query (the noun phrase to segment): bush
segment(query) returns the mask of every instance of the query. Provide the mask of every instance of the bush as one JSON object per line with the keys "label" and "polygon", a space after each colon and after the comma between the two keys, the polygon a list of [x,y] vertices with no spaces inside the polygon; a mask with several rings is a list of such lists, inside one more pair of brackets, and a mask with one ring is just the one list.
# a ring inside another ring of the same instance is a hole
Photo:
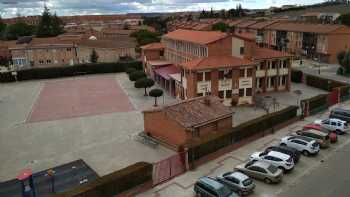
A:
{"label": "bush", "polygon": [[231,129],[213,134],[201,139],[193,144],[189,144],[186,146],[190,147],[189,156],[190,161],[192,162],[201,158],[207,155],[215,152],[221,149],[235,144],[239,144],[240,141],[252,136],[256,134],[263,133],[266,131],[273,131],[272,128],[278,125],[286,122],[296,117],[298,106],[291,106],[287,108],[277,112],[271,113],[239,125]]}
{"label": "bush", "polygon": [[[62,77],[66,77],[84,74],[114,73],[123,72],[128,68],[133,68],[137,70],[142,69],[142,63],[138,61],[130,62],[106,63],[86,64],[82,64],[71,66],[52,67],[42,68],[34,68],[25,70],[21,70],[17,72],[17,78],[20,82],[22,80],[43,79],[58,78]],[[10,72],[5,73],[0,73],[0,82],[10,82],[15,81],[15,79]]]}
{"label": "bush", "polygon": [[130,81],[137,81],[137,80],[142,78],[146,78],[148,76],[142,71],[134,71],[136,72],[132,72],[129,76]]}
{"label": "bush", "polygon": [[309,75],[307,75],[306,78],[306,84],[313,87],[321,89],[328,91],[332,91],[331,84],[330,80],[315,76]]}
{"label": "bush", "polygon": [[124,71],[129,75],[134,72],[136,71],[136,69],[132,67],[128,68]]}
{"label": "bush", "polygon": [[149,181],[152,181],[152,177],[153,165],[149,163],[143,162],[139,162],[120,170],[97,179],[97,180],[91,182],[80,186],[72,190],[59,194],[58,194],[53,197],[113,197],[123,192],[145,183]]}
{"label": "bush", "polygon": [[300,83],[302,82],[303,72],[299,70],[292,70],[291,75],[291,81],[296,83]]}
{"label": "bush", "polygon": [[339,67],[337,70],[337,75],[344,75],[345,74],[344,69],[343,67]]}

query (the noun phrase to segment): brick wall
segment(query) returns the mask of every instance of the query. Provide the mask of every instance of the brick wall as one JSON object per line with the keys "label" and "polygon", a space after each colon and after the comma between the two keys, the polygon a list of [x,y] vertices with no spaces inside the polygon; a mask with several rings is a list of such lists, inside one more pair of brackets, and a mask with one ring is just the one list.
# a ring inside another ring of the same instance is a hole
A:
{"label": "brick wall", "polygon": [[160,111],[158,112],[145,112],[144,115],[144,130],[149,133],[155,138],[175,148],[180,145],[184,144],[187,138],[187,135],[184,127],[180,126],[178,123],[173,120],[167,118],[164,112]]}
{"label": "brick wall", "polygon": [[208,44],[208,56],[231,56],[232,54],[232,37],[230,36],[226,38],[225,38],[210,44]]}

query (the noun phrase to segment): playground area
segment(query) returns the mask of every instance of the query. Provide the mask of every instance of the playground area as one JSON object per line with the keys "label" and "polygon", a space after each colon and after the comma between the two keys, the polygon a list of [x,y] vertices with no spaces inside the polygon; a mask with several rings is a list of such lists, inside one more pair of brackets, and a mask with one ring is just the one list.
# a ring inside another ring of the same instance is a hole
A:
{"label": "playground area", "polygon": [[[125,73],[85,76],[47,80],[27,81],[0,85],[0,110],[2,114],[0,121],[0,158],[2,162],[0,166],[0,183],[14,179],[22,169],[30,168],[35,173],[81,159],[100,176],[105,175],[140,161],[153,162],[159,161],[174,154],[174,152],[162,146],[150,146],[135,140],[135,136],[143,130],[143,116],[141,111],[152,107],[154,103],[154,98],[143,96],[143,89],[134,89],[134,83],[129,81]],[[176,101],[174,99],[166,95],[158,100],[160,105]]]}

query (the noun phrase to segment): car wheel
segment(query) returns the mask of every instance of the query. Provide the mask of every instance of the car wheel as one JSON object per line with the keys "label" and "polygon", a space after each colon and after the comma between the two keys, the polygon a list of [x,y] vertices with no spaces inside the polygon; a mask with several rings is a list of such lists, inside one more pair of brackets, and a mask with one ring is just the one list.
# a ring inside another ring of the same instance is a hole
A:
{"label": "car wheel", "polygon": [[340,130],[338,128],[335,132],[339,135],[343,134],[344,133]]}
{"label": "car wheel", "polygon": [[264,181],[264,182],[268,184],[272,183],[272,182],[269,178],[265,178]]}
{"label": "car wheel", "polygon": [[306,150],[302,150],[304,151],[302,152],[304,156],[309,156],[310,152],[309,154],[309,151]]}
{"label": "car wheel", "polygon": [[196,195],[197,197],[201,197],[202,195],[201,194],[197,192]]}
{"label": "car wheel", "polygon": [[281,167],[277,167],[282,170],[283,173],[287,172],[286,171],[286,169],[284,167],[280,166]]}
{"label": "car wheel", "polygon": [[239,196],[243,196],[243,192],[240,190],[237,192]]}
{"label": "car wheel", "polygon": [[279,144],[282,146],[288,146],[284,143]]}

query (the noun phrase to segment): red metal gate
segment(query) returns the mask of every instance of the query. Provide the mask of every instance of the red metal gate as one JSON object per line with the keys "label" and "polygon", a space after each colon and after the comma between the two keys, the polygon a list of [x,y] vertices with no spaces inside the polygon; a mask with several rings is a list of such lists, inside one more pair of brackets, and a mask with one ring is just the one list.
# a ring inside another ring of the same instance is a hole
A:
{"label": "red metal gate", "polygon": [[153,169],[154,169],[153,180],[153,185],[157,185],[167,181],[185,172],[186,172],[186,162],[187,152],[182,152],[168,158],[158,162],[154,164]]}
{"label": "red metal gate", "polygon": [[339,90],[336,88],[334,88],[330,94],[329,92],[328,98],[328,102],[329,106],[332,106],[338,103],[339,103]]}

